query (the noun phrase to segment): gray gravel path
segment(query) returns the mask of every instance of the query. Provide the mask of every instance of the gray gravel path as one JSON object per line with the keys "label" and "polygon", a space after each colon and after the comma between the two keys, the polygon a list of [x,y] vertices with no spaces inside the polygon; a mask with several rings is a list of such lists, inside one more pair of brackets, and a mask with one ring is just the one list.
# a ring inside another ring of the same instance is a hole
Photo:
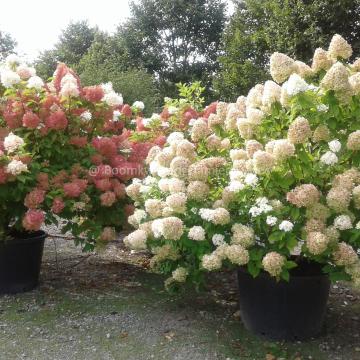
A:
{"label": "gray gravel path", "polygon": [[267,342],[250,335],[243,327],[237,313],[237,295],[234,276],[230,274],[212,275],[208,289],[200,294],[192,291],[173,296],[164,292],[161,277],[147,271],[148,258],[143,254],[130,254],[119,242],[115,242],[98,254],[83,253],[68,240],[50,237],[46,242],[40,288],[29,293],[0,297],[0,360],[26,359],[37,360],[103,360],[136,360],[159,359],[173,360],[258,359],[310,359],[353,360],[360,359],[360,316],[359,295],[340,284],[333,289],[328,320],[328,333],[319,339],[305,343],[285,344]]}

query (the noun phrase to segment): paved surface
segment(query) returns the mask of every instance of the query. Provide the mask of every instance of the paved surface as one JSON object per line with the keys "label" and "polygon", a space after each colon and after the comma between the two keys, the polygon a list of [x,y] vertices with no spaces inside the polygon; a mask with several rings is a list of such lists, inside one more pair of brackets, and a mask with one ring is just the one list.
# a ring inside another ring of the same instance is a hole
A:
{"label": "paved surface", "polygon": [[278,359],[355,360],[360,359],[360,314],[359,295],[339,284],[334,287],[330,300],[326,334],[319,339],[303,343],[271,343],[252,336],[243,327],[237,311],[237,294],[233,274],[211,275],[207,291],[200,293],[191,291],[173,296],[163,291],[162,278],[145,270],[149,261],[145,255],[131,254],[118,243],[113,243],[109,248],[98,254],[84,254],[68,240],[49,238],[46,243],[40,288],[30,293],[0,297],[0,360],[25,359],[40,360],[44,359],[99,360],[139,360],[154,359],[179,360],[232,359],[271,360]]}

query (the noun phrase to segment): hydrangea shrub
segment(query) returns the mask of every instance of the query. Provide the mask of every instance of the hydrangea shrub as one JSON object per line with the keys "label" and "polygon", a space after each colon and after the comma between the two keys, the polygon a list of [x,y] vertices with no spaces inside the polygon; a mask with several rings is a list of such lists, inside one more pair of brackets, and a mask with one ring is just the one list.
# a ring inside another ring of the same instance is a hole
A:
{"label": "hydrangea shrub", "polygon": [[171,133],[167,138],[165,148],[152,147],[146,160],[151,175],[142,180],[135,178],[125,191],[135,201],[136,210],[128,221],[137,229],[126,237],[125,243],[134,250],[148,249],[152,252],[151,267],[170,276],[166,281],[166,286],[171,288],[187,281],[200,285],[206,272],[227,268],[246,267],[249,273],[255,277],[263,270],[278,280],[289,280],[290,271],[306,259],[318,263],[332,279],[351,279],[360,285],[360,126],[360,61],[346,62],[352,54],[351,46],[339,35],[334,35],[328,50],[316,49],[312,64],[308,65],[280,53],[273,54],[270,59],[270,71],[274,81],[255,85],[246,96],[240,96],[235,103],[216,103],[216,112],[191,121],[188,129]]}
{"label": "hydrangea shrub", "polygon": [[37,76],[34,69],[22,63],[18,57],[11,55],[1,67],[0,142],[0,169],[1,237],[7,236],[13,229],[31,231],[39,230],[43,223],[57,223],[59,217],[67,222],[64,231],[71,230],[77,240],[83,242],[86,249],[90,249],[100,242],[114,239],[116,229],[122,228],[133,208],[125,192],[125,184],[129,179],[143,176],[143,163],[153,143],[131,140],[132,131],[125,129],[131,126],[137,116],[140,116],[145,104],[139,101],[130,106],[123,103],[122,96],[113,90],[111,83],[87,87],[82,87],[78,76],[64,64],[59,64],[52,80],[47,83]]}

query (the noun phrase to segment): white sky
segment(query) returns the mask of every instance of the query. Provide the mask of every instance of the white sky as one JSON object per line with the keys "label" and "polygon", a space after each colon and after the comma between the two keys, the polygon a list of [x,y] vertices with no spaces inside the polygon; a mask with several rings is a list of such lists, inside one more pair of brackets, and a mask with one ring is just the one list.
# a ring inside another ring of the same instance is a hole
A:
{"label": "white sky", "polygon": [[[75,21],[87,19],[92,26],[96,25],[102,30],[110,32],[115,31],[117,25],[126,19],[129,15],[129,11],[128,0],[15,0],[11,1],[5,0],[0,1],[0,29],[11,34],[18,43],[17,52],[30,60],[36,58],[40,51],[52,48],[57,41],[61,32],[68,24],[71,20]],[[232,12],[233,8],[231,1],[228,1],[229,11]]]}
{"label": "white sky", "polygon": [[102,30],[110,32],[114,31],[119,23],[129,16],[129,11],[128,0],[18,0],[8,1],[4,0],[0,2],[0,29],[11,34],[18,42],[18,50],[21,55],[26,55],[31,59],[37,56],[40,51],[51,48],[57,41],[62,29],[64,29],[71,20],[75,21],[87,19],[92,26],[97,25]]}

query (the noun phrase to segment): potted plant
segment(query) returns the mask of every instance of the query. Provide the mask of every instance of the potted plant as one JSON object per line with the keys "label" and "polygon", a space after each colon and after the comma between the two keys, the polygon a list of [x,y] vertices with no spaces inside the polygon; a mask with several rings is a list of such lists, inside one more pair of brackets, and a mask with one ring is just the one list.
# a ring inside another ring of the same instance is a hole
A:
{"label": "potted plant", "polygon": [[116,230],[123,227],[132,207],[126,196],[124,182],[133,177],[141,177],[143,160],[152,144],[143,144],[128,139],[132,133],[123,128],[130,123],[134,112],[140,115],[144,105],[139,102],[132,107],[123,103],[122,97],[113,90],[110,83],[97,86],[82,87],[78,76],[64,64],[59,64],[51,82],[47,83],[37,76],[34,69],[22,63],[18,56],[10,55],[1,67],[0,142],[0,205],[1,210],[0,225],[0,292],[5,293],[29,290],[37,285],[45,234],[41,229],[42,224],[58,224],[59,220],[66,223],[62,231],[71,230],[77,243],[82,243],[84,250],[92,250],[95,246],[115,238]]}
{"label": "potted plant", "polygon": [[240,96],[234,104],[218,103],[215,114],[206,119],[197,119],[190,128],[190,138],[184,133],[171,133],[163,150],[152,148],[147,159],[152,176],[127,186],[127,192],[136,202],[137,209],[129,220],[137,229],[124,240],[129,247],[136,249],[150,249],[153,254],[151,264],[154,269],[172,276],[166,280],[166,286],[170,289],[188,281],[198,285],[204,282],[206,272],[227,268],[237,269],[240,293],[240,310],[245,326],[253,332],[270,338],[295,340],[316,336],[322,329],[328,294],[330,280],[352,280],[356,286],[360,284],[360,262],[358,254],[360,246],[360,124],[358,115],[360,108],[360,69],[358,61],[350,65],[345,62],[352,54],[351,46],[338,35],[334,35],[328,50],[316,49],[311,67],[280,53],[273,54],[270,60],[270,71],[275,81],[267,81],[252,88],[246,97]]}

